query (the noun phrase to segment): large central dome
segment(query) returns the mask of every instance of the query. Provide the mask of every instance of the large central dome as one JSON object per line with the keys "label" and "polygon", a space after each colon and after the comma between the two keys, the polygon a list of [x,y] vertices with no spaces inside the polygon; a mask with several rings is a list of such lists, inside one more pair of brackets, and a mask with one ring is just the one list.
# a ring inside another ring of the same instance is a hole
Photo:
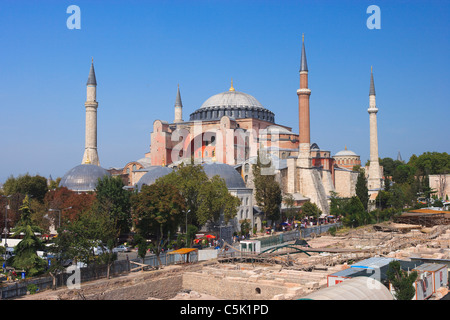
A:
{"label": "large central dome", "polygon": [[220,93],[213,96],[206,100],[201,107],[201,109],[217,107],[230,107],[259,108],[264,108],[258,100],[254,97],[248,94],[242,92],[232,91],[228,91],[226,92]]}
{"label": "large central dome", "polygon": [[232,85],[229,91],[223,92],[212,96],[205,101],[202,106],[190,115],[190,121],[197,120],[219,120],[223,116],[228,116],[233,119],[254,118],[274,123],[275,119],[274,113],[268,110],[253,96],[242,92],[235,91]]}

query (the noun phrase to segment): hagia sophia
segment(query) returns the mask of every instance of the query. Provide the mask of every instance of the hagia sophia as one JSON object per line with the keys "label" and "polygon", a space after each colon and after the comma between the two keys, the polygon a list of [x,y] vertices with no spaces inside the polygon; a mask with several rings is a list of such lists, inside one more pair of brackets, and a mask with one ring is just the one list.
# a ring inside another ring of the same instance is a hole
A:
{"label": "hagia sophia", "polygon": [[[346,148],[333,155],[310,140],[310,99],[311,91],[308,86],[308,69],[304,39],[303,37],[299,71],[300,85],[297,91],[299,124],[298,133],[290,127],[275,122],[275,113],[267,106],[263,106],[254,96],[236,90],[232,80],[229,90],[209,97],[198,109],[190,113],[188,118],[183,115],[184,111],[179,85],[177,91],[174,107],[174,120],[165,120],[155,119],[150,137],[150,148],[141,159],[132,160],[122,167],[105,169],[101,167],[97,150],[97,109],[96,92],[97,82],[92,61],[87,83],[85,149],[81,164],[68,171],[59,184],[77,192],[85,192],[94,190],[97,179],[106,175],[120,176],[128,188],[140,189],[145,184],[152,184],[159,178],[175,170],[180,162],[202,164],[207,175],[211,177],[217,174],[224,178],[230,193],[240,198],[241,202],[236,218],[231,223],[235,230],[239,230],[241,222],[247,219],[251,225],[260,229],[262,225],[262,215],[255,203],[252,167],[259,155],[262,164],[267,164],[262,173],[275,175],[284,196],[291,194],[297,208],[307,201],[315,203],[325,215],[329,214],[329,203],[331,195],[336,192],[339,197],[347,198],[354,196],[358,172],[355,168],[361,167],[360,155]],[[370,166],[365,167],[370,197],[373,201],[383,184],[381,167],[378,162],[378,145],[376,116],[377,112],[373,74],[371,69],[369,100],[370,140]]]}

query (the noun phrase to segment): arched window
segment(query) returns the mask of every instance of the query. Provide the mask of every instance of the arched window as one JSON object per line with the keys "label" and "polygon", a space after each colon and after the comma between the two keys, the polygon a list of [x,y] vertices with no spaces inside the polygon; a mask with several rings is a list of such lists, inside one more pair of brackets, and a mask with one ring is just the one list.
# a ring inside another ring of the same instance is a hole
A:
{"label": "arched window", "polygon": [[136,165],[133,165],[132,170],[135,171],[136,171]]}

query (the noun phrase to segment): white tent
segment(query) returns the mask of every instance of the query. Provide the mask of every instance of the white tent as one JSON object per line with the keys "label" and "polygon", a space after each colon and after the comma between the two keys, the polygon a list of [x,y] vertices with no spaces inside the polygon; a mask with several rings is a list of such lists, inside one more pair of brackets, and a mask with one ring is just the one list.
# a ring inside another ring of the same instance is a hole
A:
{"label": "white tent", "polygon": [[319,290],[302,298],[302,300],[394,300],[394,299],[388,288],[387,288],[380,282],[372,278],[366,277],[357,277],[344,281],[336,285]]}

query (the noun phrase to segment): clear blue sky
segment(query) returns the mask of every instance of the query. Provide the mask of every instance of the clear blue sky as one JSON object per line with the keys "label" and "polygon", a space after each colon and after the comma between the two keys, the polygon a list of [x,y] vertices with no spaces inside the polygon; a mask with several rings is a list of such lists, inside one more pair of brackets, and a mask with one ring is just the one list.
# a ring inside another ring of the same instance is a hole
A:
{"label": "clear blue sky", "polygon": [[[142,158],[149,149],[152,126],[155,119],[173,121],[177,84],[180,83],[184,120],[210,96],[228,90],[232,77],[235,89],[254,96],[267,108],[275,113],[277,123],[289,126],[298,133],[297,98],[301,44],[301,33],[305,34],[311,94],[311,141],[334,154],[346,147],[360,155],[364,164],[369,156],[369,133],[368,96],[371,64],[373,65],[378,109],[379,156],[396,158],[399,150],[404,160],[427,151],[450,152],[450,131],[448,123],[450,75],[450,1],[318,1],[210,0],[158,1],[24,1],[2,0],[0,4],[0,182],[4,182],[10,175],[26,174],[59,177],[71,168],[81,163],[84,147],[86,83],[92,56],[94,61],[98,85],[98,144],[101,167],[122,167],[128,162]],[[81,10],[81,30],[69,30],[66,25],[68,5],[77,4]],[[369,30],[365,24],[369,16],[366,12],[368,5],[378,5],[381,10],[381,29]]]}

